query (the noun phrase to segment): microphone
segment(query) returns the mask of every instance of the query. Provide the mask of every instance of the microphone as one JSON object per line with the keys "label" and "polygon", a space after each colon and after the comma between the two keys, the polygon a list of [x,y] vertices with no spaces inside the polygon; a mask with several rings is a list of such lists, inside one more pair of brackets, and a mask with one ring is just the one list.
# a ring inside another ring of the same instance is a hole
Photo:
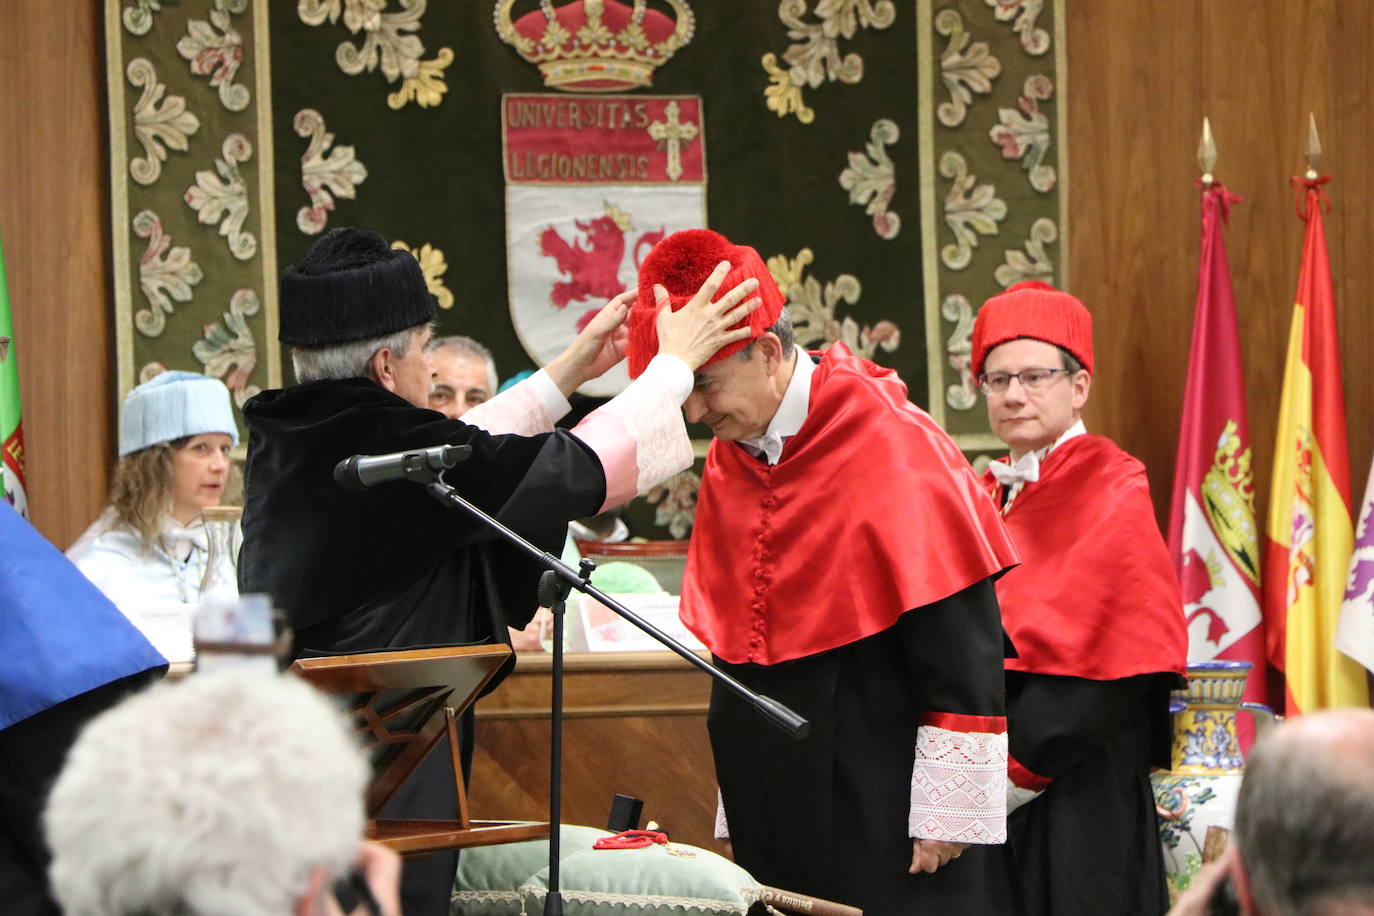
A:
{"label": "microphone", "polygon": [[421,449],[382,455],[355,455],[338,462],[333,471],[334,482],[342,489],[357,491],[382,483],[395,480],[416,480],[427,482],[435,479],[439,473],[455,466],[470,457],[472,450],[469,445],[439,445]]}

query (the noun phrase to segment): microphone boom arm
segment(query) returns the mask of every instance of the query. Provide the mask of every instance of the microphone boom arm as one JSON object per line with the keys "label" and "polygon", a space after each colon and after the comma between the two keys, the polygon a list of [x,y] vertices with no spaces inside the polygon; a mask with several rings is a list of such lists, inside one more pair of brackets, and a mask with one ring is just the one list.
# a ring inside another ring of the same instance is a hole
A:
{"label": "microphone boom arm", "polygon": [[757,693],[730,675],[720,670],[666,633],[590,583],[589,577],[594,565],[584,560],[586,578],[557,557],[543,551],[461,496],[456,490],[439,479],[437,475],[426,485],[427,491],[440,502],[460,509],[498,531],[505,540],[541,562],[559,578],[564,586],[589,595],[728,688],[758,710],[766,719],[798,741],[809,734],[810,725],[807,720],[780,702]]}

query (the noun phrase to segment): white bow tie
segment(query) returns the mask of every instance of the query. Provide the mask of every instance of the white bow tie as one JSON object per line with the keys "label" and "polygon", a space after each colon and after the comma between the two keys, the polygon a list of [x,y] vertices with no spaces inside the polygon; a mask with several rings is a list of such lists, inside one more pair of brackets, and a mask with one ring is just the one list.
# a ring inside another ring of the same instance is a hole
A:
{"label": "white bow tie", "polygon": [[1019,483],[1026,483],[1038,481],[1040,469],[1040,460],[1036,452],[1028,452],[1012,464],[1000,461],[992,461],[988,466],[995,479],[1004,486],[1011,487]]}
{"label": "white bow tie", "polygon": [[770,465],[775,465],[779,462],[785,439],[775,431],[768,431],[763,436],[749,439],[741,439],[740,443],[753,449]]}

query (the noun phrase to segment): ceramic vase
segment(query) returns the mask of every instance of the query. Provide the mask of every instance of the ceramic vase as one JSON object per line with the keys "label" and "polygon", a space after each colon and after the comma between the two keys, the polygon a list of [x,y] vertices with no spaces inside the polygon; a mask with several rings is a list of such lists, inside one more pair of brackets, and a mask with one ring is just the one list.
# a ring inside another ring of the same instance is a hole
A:
{"label": "ceramic vase", "polygon": [[1202,866],[1210,826],[1232,830],[1237,796],[1244,764],[1236,729],[1236,716],[1241,710],[1255,714],[1257,726],[1264,727],[1274,720],[1269,708],[1241,700],[1252,664],[1246,661],[1219,661],[1191,662],[1188,667],[1188,687],[1173,692],[1170,709],[1173,715],[1173,740],[1170,769],[1157,771],[1151,776],[1160,822],[1160,831],[1171,898],[1188,886]]}

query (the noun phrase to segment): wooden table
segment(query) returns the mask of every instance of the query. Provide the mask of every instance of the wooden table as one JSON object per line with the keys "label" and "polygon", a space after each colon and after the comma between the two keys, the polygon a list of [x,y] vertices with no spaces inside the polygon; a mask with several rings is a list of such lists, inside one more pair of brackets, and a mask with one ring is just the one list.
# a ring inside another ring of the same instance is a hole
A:
{"label": "wooden table", "polygon": [[[705,723],[710,690],[709,677],[667,651],[639,653],[579,653],[565,659],[563,770],[563,823],[605,827],[615,792],[644,799],[644,821],[654,820],[677,841],[717,850],[723,846],[712,838],[716,803],[716,783]],[[516,671],[494,692],[477,703],[477,735],[470,794],[471,812],[475,818],[547,819],[551,656],[540,653],[521,653]]]}

